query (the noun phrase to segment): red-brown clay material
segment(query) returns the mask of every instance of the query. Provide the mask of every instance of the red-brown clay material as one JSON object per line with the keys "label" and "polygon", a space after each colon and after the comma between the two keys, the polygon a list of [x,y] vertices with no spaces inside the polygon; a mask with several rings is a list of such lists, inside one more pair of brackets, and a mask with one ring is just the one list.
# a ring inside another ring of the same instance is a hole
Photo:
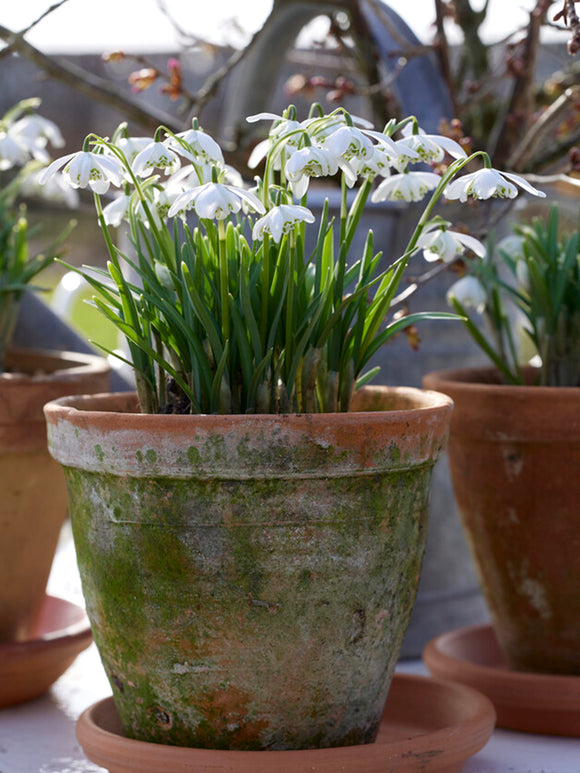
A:
{"label": "red-brown clay material", "polygon": [[45,596],[39,617],[29,639],[16,642],[0,643],[0,707],[12,706],[32,699],[44,693],[72,663],[79,653],[88,647],[92,641],[91,629],[84,609],[66,600],[51,596]]}
{"label": "red-brown clay material", "polygon": [[497,725],[504,728],[533,733],[580,737],[580,676],[569,676],[527,673],[508,669],[491,625],[479,625],[459,629],[438,636],[425,647],[423,658],[429,670],[436,678],[452,680],[476,689],[487,696],[493,703],[497,713]]}
{"label": "red-brown clay material", "polygon": [[483,747],[494,729],[495,712],[488,699],[471,689],[422,677],[398,674],[394,677],[376,742],[368,745],[315,750],[243,752],[182,748],[146,743],[125,738],[113,700],[108,698],[93,705],[82,714],[77,725],[77,737],[89,759],[113,773],[224,773],[361,773],[460,773],[467,759]]}
{"label": "red-brown clay material", "polygon": [[95,637],[127,735],[144,740],[191,747],[251,749],[294,749],[366,743],[375,739],[391,678],[415,594],[423,549],[431,469],[446,440],[452,401],[443,396],[416,390],[367,390],[357,396],[357,408],[384,408],[335,414],[291,415],[166,416],[134,414],[134,398],[128,395],[58,401],[46,407],[51,452],[65,466],[71,506],[71,519],[87,608]]}
{"label": "red-brown clay material", "polygon": [[100,392],[108,389],[110,368],[103,358],[89,355],[14,349],[8,353],[7,365],[13,372],[0,377],[0,643],[28,639],[44,600],[45,590],[61,527],[66,515],[66,491],[64,477],[58,464],[48,454],[43,406],[48,401],[67,394]]}
{"label": "red-brown clay material", "polygon": [[580,389],[501,385],[493,370],[464,370],[432,372],[423,380],[426,387],[448,393],[455,402],[448,452],[456,499],[503,655],[511,668],[536,672],[580,675],[580,535],[579,522],[580,482]]}

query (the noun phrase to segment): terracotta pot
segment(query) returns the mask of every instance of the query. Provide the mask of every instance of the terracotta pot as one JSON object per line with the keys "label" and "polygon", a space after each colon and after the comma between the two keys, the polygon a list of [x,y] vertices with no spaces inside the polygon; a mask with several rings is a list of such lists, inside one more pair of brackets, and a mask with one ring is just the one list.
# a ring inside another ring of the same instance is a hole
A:
{"label": "terracotta pot", "polygon": [[134,396],[67,398],[46,406],[50,450],[64,467],[69,489],[71,518],[87,610],[125,732],[131,738],[181,746],[240,749],[295,749],[364,743],[374,741],[416,590],[423,550],[431,469],[446,440],[452,402],[446,397],[417,390],[374,389],[357,398],[356,413],[306,415],[161,416],[137,414]]}
{"label": "terracotta pot", "polygon": [[450,395],[455,403],[448,453],[457,503],[478,570],[500,648],[510,668],[549,673],[580,674],[580,540],[578,508],[580,497],[580,389],[501,385],[495,371],[488,369],[438,371],[424,378],[424,385]]}
{"label": "terracotta pot", "polygon": [[0,375],[0,585],[0,642],[26,640],[35,628],[45,598],[45,590],[61,527],[66,515],[66,490],[63,472],[47,452],[46,426],[42,410],[46,402],[64,395],[105,391],[109,384],[109,366],[103,358],[90,355],[13,349],[7,356],[7,366],[12,372]]}

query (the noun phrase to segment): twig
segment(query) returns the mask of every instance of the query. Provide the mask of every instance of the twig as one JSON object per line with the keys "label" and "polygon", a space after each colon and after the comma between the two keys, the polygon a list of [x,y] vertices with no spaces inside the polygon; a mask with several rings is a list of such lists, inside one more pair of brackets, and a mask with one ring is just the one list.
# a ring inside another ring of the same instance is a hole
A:
{"label": "twig", "polygon": [[580,20],[576,12],[575,3],[579,0],[564,0],[563,9],[554,16],[554,22],[563,17],[565,23],[572,33],[572,35],[568,43],[568,51],[572,56],[580,51]]}
{"label": "twig", "polygon": [[198,44],[202,42],[201,40],[191,33],[186,31],[183,27],[179,25],[177,21],[168,9],[164,0],[157,0],[157,5],[161,13],[166,17],[173,28],[184,41],[189,41],[190,44]]}
{"label": "twig", "polygon": [[[20,31],[20,35],[24,36],[39,23],[49,15],[66,3],[69,0],[58,0],[60,1],[53,4],[36,19],[32,22],[27,27]],[[9,56],[13,54],[13,48],[11,44],[8,44],[0,53],[0,59]]]}
{"label": "twig", "polygon": [[510,98],[505,112],[501,120],[496,125],[495,138],[492,142],[490,150],[494,158],[495,163],[500,167],[506,164],[516,146],[523,131],[525,131],[534,109],[534,79],[540,30],[552,0],[537,0],[534,9],[530,11],[528,28],[524,44],[519,73],[514,79]]}
{"label": "twig", "polygon": [[546,136],[553,132],[560,120],[562,113],[568,109],[570,105],[579,100],[580,96],[580,87],[567,89],[548,109],[532,124],[508,160],[508,168],[516,170],[523,170],[526,166],[538,146]]}
{"label": "twig", "polygon": [[442,0],[435,0],[435,8],[436,18],[435,22],[437,39],[436,40],[435,51],[439,61],[442,75],[446,83],[453,109],[453,115],[457,117],[457,106],[454,86],[449,54],[449,46],[444,26],[444,22],[445,14]]}
{"label": "twig", "polygon": [[69,62],[52,58],[46,55],[24,40],[24,33],[16,33],[0,24],[0,38],[6,42],[12,50],[32,62],[47,74],[92,99],[121,111],[127,120],[132,121],[150,130],[154,130],[161,124],[178,131],[182,128],[176,125],[174,117],[162,111],[141,105],[120,92],[109,82]]}
{"label": "twig", "polygon": [[215,93],[224,79],[243,59],[249,52],[255,42],[259,37],[260,29],[254,35],[247,46],[234,52],[224,64],[208,77],[201,88],[195,93],[192,105],[192,113],[200,113],[203,108],[209,100]]}
{"label": "twig", "polygon": [[25,35],[42,21],[48,16],[65,4],[69,0],[60,0],[54,3],[36,19],[28,25],[29,26],[22,30],[20,34]]}
{"label": "twig", "polygon": [[568,17],[570,30],[572,31],[572,36],[568,43],[568,50],[571,55],[575,55],[580,49],[580,20],[575,9],[575,0],[566,0],[567,15]]}

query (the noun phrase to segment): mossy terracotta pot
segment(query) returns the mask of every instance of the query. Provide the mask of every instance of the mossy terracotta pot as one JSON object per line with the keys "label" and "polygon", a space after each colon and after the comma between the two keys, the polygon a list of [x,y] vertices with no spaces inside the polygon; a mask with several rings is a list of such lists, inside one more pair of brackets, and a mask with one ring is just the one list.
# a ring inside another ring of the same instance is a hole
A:
{"label": "mossy terracotta pot", "polygon": [[67,512],[65,479],[59,466],[47,451],[46,426],[42,410],[45,403],[60,396],[103,391],[109,388],[110,365],[101,357],[74,353],[11,349],[6,358],[7,373],[0,375],[0,643],[26,640],[35,628],[43,605],[46,587],[61,527]]}
{"label": "mossy terracotta pot", "polygon": [[[580,388],[569,388],[501,385],[497,372],[489,369],[440,370],[425,377],[424,384],[452,396],[455,404],[448,450],[451,474],[458,507],[475,560],[497,639],[509,668],[545,673],[580,674]],[[527,372],[531,384],[534,372]]]}
{"label": "mossy terracotta pot", "polygon": [[445,396],[413,389],[378,388],[357,395],[353,413],[294,415],[163,416],[138,414],[134,396],[117,395],[56,400],[45,408],[51,454],[65,467],[74,536],[88,614],[127,737],[171,745],[242,750],[315,748],[371,742],[376,737],[392,674],[415,595],[424,544],[431,468],[446,442],[452,402]]}

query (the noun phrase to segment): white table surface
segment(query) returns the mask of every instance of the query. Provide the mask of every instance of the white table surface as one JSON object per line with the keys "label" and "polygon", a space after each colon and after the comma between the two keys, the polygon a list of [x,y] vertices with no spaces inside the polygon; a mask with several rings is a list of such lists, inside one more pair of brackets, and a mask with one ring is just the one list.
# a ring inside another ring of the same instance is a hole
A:
{"label": "white table surface", "polygon": [[[75,736],[75,721],[84,709],[111,692],[94,644],[79,656],[66,673],[57,681],[46,695],[22,705],[0,710],[0,773],[103,773],[103,769],[96,766],[87,760]],[[514,732],[497,729],[484,749],[466,762],[463,773],[580,773],[580,739],[573,739]],[[79,599],[79,587],[72,545],[66,538],[58,551],[48,591]],[[398,670],[404,673],[426,673],[422,664],[415,660],[400,663]]]}

